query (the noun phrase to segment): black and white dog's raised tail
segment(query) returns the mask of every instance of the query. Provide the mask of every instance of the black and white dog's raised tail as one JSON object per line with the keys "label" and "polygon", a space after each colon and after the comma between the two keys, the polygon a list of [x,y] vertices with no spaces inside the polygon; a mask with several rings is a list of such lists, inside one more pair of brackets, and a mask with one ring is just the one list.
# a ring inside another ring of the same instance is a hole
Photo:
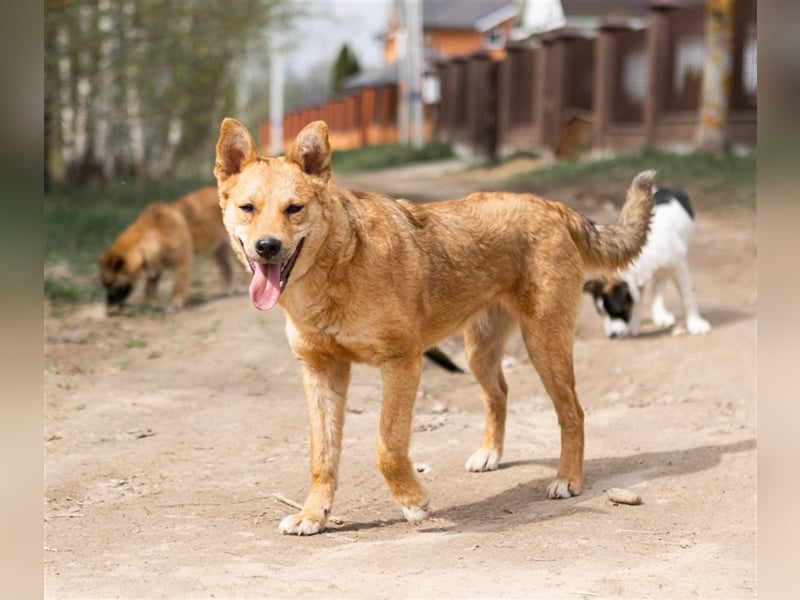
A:
{"label": "black and white dog's raised tail", "polygon": [[676,284],[682,301],[686,323],[686,330],[693,335],[707,334],[711,328],[710,324],[700,316],[694,297],[687,259],[689,246],[695,230],[694,212],[689,197],[681,189],[661,188],[654,193],[655,205],[649,237],[639,257],[627,268],[612,279],[586,281],[583,290],[592,295],[596,308],[604,319],[604,330],[608,337],[638,336],[641,326],[642,297],[646,285],[652,282],[652,322],[659,327],[672,327],[676,322],[676,316],[665,307],[663,292],[667,280],[672,279]]}

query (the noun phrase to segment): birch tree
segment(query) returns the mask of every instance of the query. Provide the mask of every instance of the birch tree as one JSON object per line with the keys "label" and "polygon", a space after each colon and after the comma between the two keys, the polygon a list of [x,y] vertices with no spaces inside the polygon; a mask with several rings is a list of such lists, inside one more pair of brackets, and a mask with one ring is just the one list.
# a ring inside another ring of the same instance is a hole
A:
{"label": "birch tree", "polygon": [[46,125],[45,154],[48,172],[74,183],[123,176],[149,178],[172,177],[180,167],[213,160],[213,146],[221,118],[235,111],[237,79],[245,56],[253,54],[267,55],[264,32],[268,24],[288,23],[296,12],[290,0],[261,0],[257,2],[209,2],[202,0],[141,1],[135,0],[47,0],[45,7],[45,121]]}
{"label": "birch tree", "polygon": [[727,135],[728,115],[731,90],[731,79],[733,58],[736,0],[706,0],[706,20],[705,29],[706,48],[696,142],[698,149],[710,151],[716,153],[722,153],[727,147]]}

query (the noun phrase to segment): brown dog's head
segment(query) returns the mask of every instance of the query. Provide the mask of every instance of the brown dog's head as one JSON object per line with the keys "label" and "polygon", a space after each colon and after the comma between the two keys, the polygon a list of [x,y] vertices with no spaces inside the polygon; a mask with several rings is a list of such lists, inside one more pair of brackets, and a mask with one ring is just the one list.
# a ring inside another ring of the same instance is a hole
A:
{"label": "brown dog's head", "polygon": [[324,211],[331,171],[330,149],[327,126],[322,120],[311,123],[300,132],[286,156],[278,158],[259,158],[255,141],[245,127],[235,119],[227,118],[222,122],[216,149],[215,172],[223,218],[233,248],[241,260],[253,273],[250,289],[251,302],[260,310],[268,310],[277,303],[291,276],[296,281],[307,271],[310,261],[306,260],[327,236],[327,222]]}
{"label": "brown dog's head", "polygon": [[139,265],[134,265],[122,254],[118,252],[112,247],[100,257],[99,262],[101,281],[106,291],[106,300],[108,309],[122,306],[130,294],[140,269]]}
{"label": "brown dog's head", "polygon": [[610,337],[626,336],[634,301],[627,283],[618,279],[613,280],[589,280],[584,284],[583,291],[592,295],[596,309],[600,315],[604,317],[604,327],[606,335]]}

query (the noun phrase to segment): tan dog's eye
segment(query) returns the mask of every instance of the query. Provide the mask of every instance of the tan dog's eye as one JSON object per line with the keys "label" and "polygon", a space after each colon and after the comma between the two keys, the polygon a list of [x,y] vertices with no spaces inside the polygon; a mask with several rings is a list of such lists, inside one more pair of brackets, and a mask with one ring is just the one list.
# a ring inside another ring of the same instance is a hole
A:
{"label": "tan dog's eye", "polygon": [[240,206],[239,205],[240,211],[241,210],[246,213],[253,213],[254,211],[254,205],[252,204],[245,204]]}
{"label": "tan dog's eye", "polygon": [[287,206],[287,207],[284,211],[286,215],[290,215],[298,213],[303,209],[302,205],[295,204],[291,204]]}

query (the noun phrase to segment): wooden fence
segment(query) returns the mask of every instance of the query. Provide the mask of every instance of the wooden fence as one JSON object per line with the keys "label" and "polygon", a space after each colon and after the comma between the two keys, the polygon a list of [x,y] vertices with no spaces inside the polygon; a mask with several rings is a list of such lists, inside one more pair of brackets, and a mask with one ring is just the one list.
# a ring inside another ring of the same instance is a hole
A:
{"label": "wooden fence", "polygon": [[[681,7],[672,2],[655,2],[651,7],[647,29],[634,30],[621,21],[608,20],[597,31],[559,30],[534,42],[508,46],[501,61],[484,52],[453,58],[436,64],[441,93],[439,104],[425,107],[425,138],[448,142],[468,155],[504,155],[523,150],[571,157],[589,150],[632,151],[647,145],[665,149],[688,149],[693,147],[698,118],[704,53],[704,6]],[[287,146],[305,124],[319,118],[328,123],[333,148],[343,149],[395,142],[397,138],[397,85],[386,84],[376,87],[364,87],[348,95],[286,115],[284,122],[284,142]],[[728,130],[728,140],[735,145],[754,147],[756,143],[756,0],[738,0]],[[265,150],[269,145],[269,123],[261,125],[261,144]]]}

